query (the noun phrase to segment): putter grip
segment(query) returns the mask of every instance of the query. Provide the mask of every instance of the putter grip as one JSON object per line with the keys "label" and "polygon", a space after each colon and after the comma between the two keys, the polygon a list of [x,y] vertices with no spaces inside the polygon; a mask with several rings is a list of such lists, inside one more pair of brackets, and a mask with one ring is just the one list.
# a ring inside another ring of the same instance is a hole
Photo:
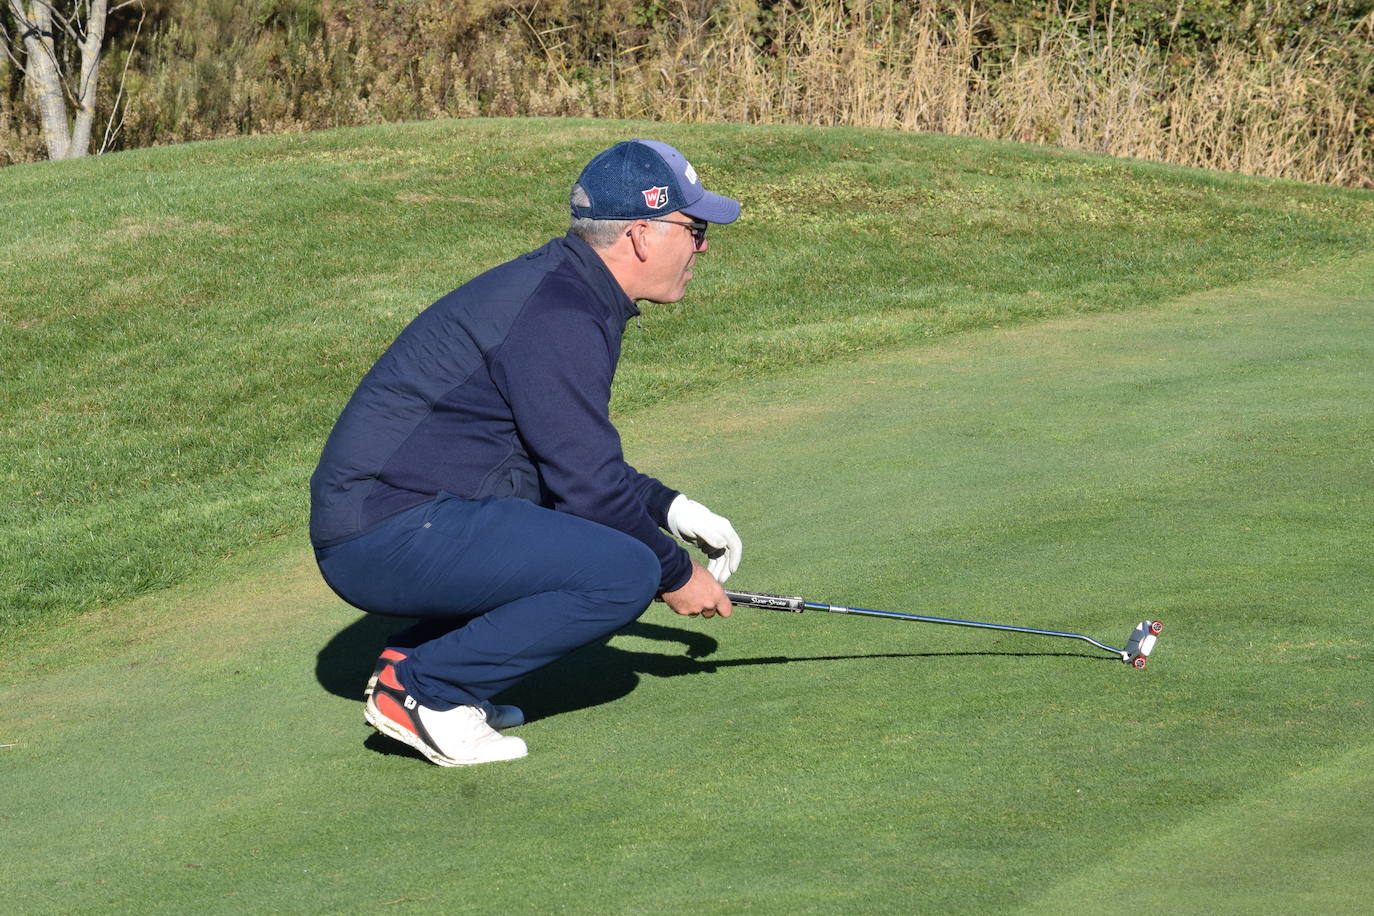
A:
{"label": "putter grip", "polygon": [[738,591],[728,589],[724,590],[732,604],[757,608],[800,613],[805,610],[805,600],[800,597]]}

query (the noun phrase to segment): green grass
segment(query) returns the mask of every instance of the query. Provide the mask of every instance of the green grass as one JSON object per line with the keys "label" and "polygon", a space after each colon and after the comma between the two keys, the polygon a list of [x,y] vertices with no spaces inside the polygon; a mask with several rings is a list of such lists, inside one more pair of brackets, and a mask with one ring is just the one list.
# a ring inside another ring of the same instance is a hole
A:
{"label": "green grass", "polygon": [[658,605],[623,633],[543,671],[510,693],[532,713],[526,761],[443,771],[368,736],[356,697],[387,630],[329,596],[301,546],[281,544],[238,557],[195,582],[50,629],[8,660],[0,792],[7,853],[0,896],[31,912],[358,911],[394,907],[424,912],[1253,912],[1360,912],[1367,905],[1374,805],[1364,787],[1371,754],[1370,514],[1374,263],[1368,256],[1269,282],[1177,298],[1147,312],[1062,318],[961,334],[941,342],[735,385],[726,420],[667,403],[637,411],[625,430],[631,457],[733,517],[747,544],[738,585],[870,606],[1080,630],[1114,643],[1144,616],[1168,626],[1148,669],[1139,673],[1068,642],[866,619],[740,610],[730,621],[680,620]]}
{"label": "green grass", "polygon": [[[1370,896],[1371,639],[1374,340],[1373,196],[946,139],[862,132],[466,121],[160,149],[84,162],[0,170],[0,244],[5,252],[0,597],[6,655],[0,687],[0,899],[25,912],[1006,912],[1363,912]],[[410,315],[471,273],[557,232],[565,177],[614,137],[650,133],[682,146],[709,181],[746,200],[740,225],[714,230],[711,254],[684,305],[650,309],[628,336],[616,405],[631,460],[732,518],[746,545],[737,586],[857,605],[1081,631],[1113,644],[1147,616],[1167,625],[1150,667],[1140,673],[1067,641],[857,618],[741,610],[728,621],[680,620],[656,605],[634,626],[535,675],[508,695],[530,712],[528,760],[459,770],[435,768],[368,733],[357,697],[389,628],[341,604],[320,581],[304,541],[305,481],[324,435],[356,378]]]}
{"label": "green grass", "polygon": [[968,140],[862,131],[557,121],[452,121],[181,146],[0,170],[0,413],[0,637],[10,642],[86,611],[175,584],[226,557],[280,537],[299,540],[307,508],[305,483],[329,426],[358,378],[407,320],[450,287],[564,230],[566,189],[589,155],[625,135],[657,135],[684,148],[710,184],[744,201],[740,223],[719,228],[688,300],[652,311],[628,335],[614,407],[622,419],[667,402],[714,413],[741,381],[905,346],[965,330],[1057,315],[1146,309],[1185,294],[1338,260],[1374,242],[1374,196]]}
{"label": "green grass", "polygon": [[1297,913],[1363,912],[1374,889],[1374,880],[1367,867],[1367,858],[1374,845],[1374,807],[1367,798],[1369,772],[1374,763],[1374,745],[1365,742],[1344,755],[1302,764],[1272,784],[1199,816],[1160,837],[1145,838],[1125,854],[1109,855],[1099,864],[1072,875],[1035,902],[1034,912],[1053,913],[1074,909],[1106,890],[1140,909],[1157,912],[1254,911]]}

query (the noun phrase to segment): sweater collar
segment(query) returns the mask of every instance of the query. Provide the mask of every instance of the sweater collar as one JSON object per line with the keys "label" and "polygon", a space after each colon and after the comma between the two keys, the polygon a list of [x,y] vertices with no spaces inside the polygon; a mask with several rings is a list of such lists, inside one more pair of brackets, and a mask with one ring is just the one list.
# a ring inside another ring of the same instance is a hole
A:
{"label": "sweater collar", "polygon": [[580,271],[597,289],[605,294],[607,301],[618,305],[624,321],[639,315],[640,310],[636,303],[628,297],[599,254],[582,239],[568,232],[561,241],[573,262],[578,266]]}

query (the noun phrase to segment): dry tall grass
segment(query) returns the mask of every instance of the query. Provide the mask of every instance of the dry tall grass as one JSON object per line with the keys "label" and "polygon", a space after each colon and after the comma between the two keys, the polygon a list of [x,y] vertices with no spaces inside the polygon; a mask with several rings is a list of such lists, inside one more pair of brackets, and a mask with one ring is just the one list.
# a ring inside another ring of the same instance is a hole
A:
{"label": "dry tall grass", "polygon": [[[1113,33],[1112,23],[1064,12],[994,46],[981,6],[972,0],[785,0],[762,9],[754,0],[672,0],[676,7],[607,0],[598,3],[422,0],[394,3],[325,0],[319,21],[262,29],[248,5],[203,1],[202,22],[160,30],[146,44],[131,75],[119,144],[133,146],[230,135],[446,116],[496,115],[603,116],[666,120],[866,126],[1016,140],[1251,174],[1374,188],[1374,54],[1350,54],[1349,49],[1374,45],[1374,12],[1343,42],[1267,40],[1254,47],[1222,43],[1193,58]],[[24,112],[0,94],[0,163],[41,156]]]}
{"label": "dry tall grass", "polygon": [[[1091,33],[1069,16],[1051,23],[1027,44],[997,50],[985,46],[977,8],[927,2],[906,19],[865,0],[826,0],[774,20],[762,45],[752,38],[749,20],[734,6],[710,29],[684,20],[637,66],[620,70],[614,106],[616,115],[686,121],[786,122],[825,125],[844,124],[1015,140],[1250,174],[1374,188],[1374,119],[1360,112],[1347,87],[1371,82],[1369,69],[1354,75],[1311,42],[1264,54],[1222,44],[1208,60],[1193,60],[1114,38],[1110,31]],[[1374,36],[1374,14],[1360,25]]]}

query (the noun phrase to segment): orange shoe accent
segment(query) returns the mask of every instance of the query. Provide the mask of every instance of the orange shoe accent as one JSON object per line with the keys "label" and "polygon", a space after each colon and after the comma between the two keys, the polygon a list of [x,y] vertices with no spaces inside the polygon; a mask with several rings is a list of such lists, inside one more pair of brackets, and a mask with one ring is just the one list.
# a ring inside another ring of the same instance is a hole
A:
{"label": "orange shoe accent", "polygon": [[405,689],[396,678],[393,665],[387,665],[383,669],[378,678],[381,683],[392,689],[400,691],[404,691]]}
{"label": "orange shoe accent", "polygon": [[385,694],[376,694],[373,698],[377,708],[384,716],[418,736],[418,732],[414,725],[408,712],[390,696]]}
{"label": "orange shoe accent", "polygon": [[394,663],[404,660],[407,656],[403,653],[395,649],[387,648],[381,654],[381,658],[385,659]]}

